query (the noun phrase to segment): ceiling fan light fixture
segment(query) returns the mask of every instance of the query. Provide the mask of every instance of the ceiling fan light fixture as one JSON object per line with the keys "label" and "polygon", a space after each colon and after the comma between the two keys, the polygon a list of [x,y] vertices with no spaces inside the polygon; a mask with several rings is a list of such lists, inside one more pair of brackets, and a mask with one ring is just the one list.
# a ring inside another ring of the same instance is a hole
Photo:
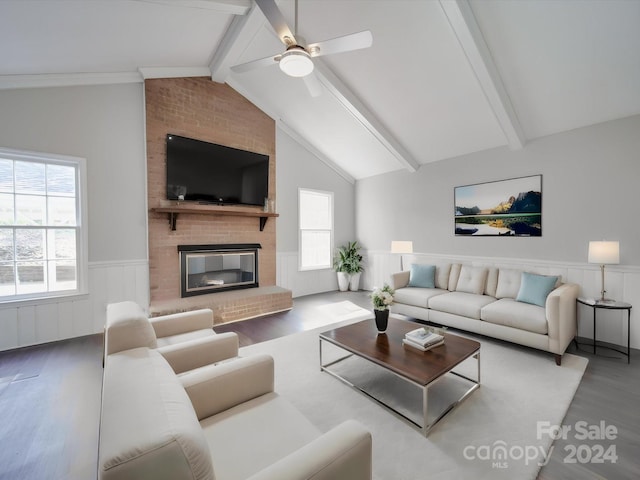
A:
{"label": "ceiling fan light fixture", "polygon": [[301,47],[295,46],[289,48],[282,56],[279,62],[280,69],[286,74],[293,77],[303,77],[308,75],[313,72],[314,66],[313,62],[310,57],[310,55]]}

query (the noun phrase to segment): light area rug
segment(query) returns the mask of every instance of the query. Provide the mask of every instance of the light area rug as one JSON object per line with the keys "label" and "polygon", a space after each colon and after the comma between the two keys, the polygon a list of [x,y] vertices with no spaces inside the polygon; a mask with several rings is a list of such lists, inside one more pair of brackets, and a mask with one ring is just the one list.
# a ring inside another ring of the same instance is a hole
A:
{"label": "light area rug", "polygon": [[[271,354],[275,361],[275,390],[290,401],[322,431],[327,431],[347,419],[354,419],[360,422],[372,433],[374,478],[384,480],[456,479],[464,478],[485,479],[534,479],[552,446],[551,436],[540,431],[539,425],[561,425],[587,365],[587,359],[566,353],[561,366],[556,366],[552,355],[482,337],[476,338],[481,344],[481,387],[442,420],[426,438],[404,421],[364,395],[326,373],[319,371],[319,332],[358,321],[353,319],[344,322],[241,348],[241,356],[261,353]],[[379,376],[366,367],[362,367],[361,374],[371,388],[389,392],[398,400],[398,407],[410,413],[420,406],[410,405],[420,398],[419,393],[408,391],[405,385],[391,384],[385,374]]]}
{"label": "light area rug", "polygon": [[321,316],[324,325],[328,324],[328,319],[331,319],[333,323],[350,320],[363,320],[373,316],[372,310],[367,310],[362,308],[350,301],[340,301],[342,302],[327,303],[316,307],[316,314]]}

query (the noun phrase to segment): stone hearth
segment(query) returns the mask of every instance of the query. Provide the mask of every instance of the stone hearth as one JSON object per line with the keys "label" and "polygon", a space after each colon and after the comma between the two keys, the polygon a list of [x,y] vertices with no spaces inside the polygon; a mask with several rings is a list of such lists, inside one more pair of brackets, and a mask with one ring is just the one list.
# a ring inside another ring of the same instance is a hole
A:
{"label": "stone hearth", "polygon": [[211,294],[153,303],[150,309],[150,313],[152,317],[194,310],[204,308],[212,308],[214,315],[214,323],[218,324],[257,317],[267,314],[290,310],[292,306],[292,298],[291,291],[277,286],[269,286]]}

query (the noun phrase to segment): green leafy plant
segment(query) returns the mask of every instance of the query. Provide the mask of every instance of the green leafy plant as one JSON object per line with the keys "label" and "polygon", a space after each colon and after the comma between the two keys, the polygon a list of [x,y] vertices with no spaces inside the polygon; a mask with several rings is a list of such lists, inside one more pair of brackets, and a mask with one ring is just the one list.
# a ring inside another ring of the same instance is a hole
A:
{"label": "green leafy plant", "polygon": [[351,275],[362,272],[364,269],[362,264],[363,262],[363,258],[359,252],[361,248],[357,241],[350,242],[338,248],[335,256],[333,265],[336,272],[343,272]]}

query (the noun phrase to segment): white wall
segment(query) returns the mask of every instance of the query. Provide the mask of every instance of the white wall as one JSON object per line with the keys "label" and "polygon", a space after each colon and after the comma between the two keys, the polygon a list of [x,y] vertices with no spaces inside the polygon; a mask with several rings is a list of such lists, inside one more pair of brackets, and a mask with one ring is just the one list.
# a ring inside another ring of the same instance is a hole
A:
{"label": "white wall", "polygon": [[118,85],[63,87],[0,90],[0,146],[17,149],[82,157],[87,159],[89,219],[89,261],[110,261],[128,259],[147,259],[146,224],[146,165],[144,143],[143,84]]}
{"label": "white wall", "polygon": [[129,299],[148,305],[148,272],[146,226],[146,166],[144,142],[143,84],[88,86],[0,90],[0,147],[82,157],[86,159],[88,180],[89,294],[61,299],[26,302],[0,306],[0,350],[98,332],[102,330],[107,303]]}
{"label": "white wall", "polygon": [[[632,317],[632,345],[640,348],[640,320],[636,312],[640,305],[640,225],[635,210],[640,174],[640,115],[534,140],[518,151],[499,148],[425,165],[416,174],[403,171],[362,180],[356,183],[356,204],[357,238],[369,248],[370,267],[363,278],[364,286],[369,288],[387,280],[390,272],[399,267],[398,257],[387,254],[392,240],[412,240],[417,253],[468,257],[470,261],[493,259],[501,263],[521,262],[528,265],[541,265],[571,273],[569,280],[581,284],[583,295],[596,296],[600,288],[599,267],[587,263],[588,240],[620,240],[621,266],[607,266],[607,289],[610,296],[633,304]],[[457,186],[530,175],[543,174],[543,230],[540,238],[506,237],[454,237],[453,190]],[[626,345],[626,326],[616,314],[617,321],[599,323],[599,339]],[[580,309],[579,332],[591,331],[591,312]]]}
{"label": "white wall", "polygon": [[[425,165],[415,173],[402,171],[363,180],[356,183],[356,201],[357,237],[373,250],[389,250],[391,240],[412,240],[416,252],[467,254],[486,256],[581,262],[586,262],[588,240],[620,240],[622,265],[640,265],[640,226],[635,210],[638,186],[640,181],[640,115],[543,138],[530,142],[522,150],[512,151],[506,148],[499,148]],[[454,187],[464,185],[530,175],[542,174],[543,218],[542,237],[534,238],[454,236],[453,197]]]}
{"label": "white wall", "polygon": [[280,215],[277,219],[276,247],[277,251],[277,284],[292,291],[294,297],[337,289],[336,273],[331,269],[315,271],[298,271],[298,187],[334,192],[334,244],[338,246],[355,239],[355,227],[354,186],[299,144],[282,130],[277,127],[276,138],[276,161],[277,203],[276,210]]}

